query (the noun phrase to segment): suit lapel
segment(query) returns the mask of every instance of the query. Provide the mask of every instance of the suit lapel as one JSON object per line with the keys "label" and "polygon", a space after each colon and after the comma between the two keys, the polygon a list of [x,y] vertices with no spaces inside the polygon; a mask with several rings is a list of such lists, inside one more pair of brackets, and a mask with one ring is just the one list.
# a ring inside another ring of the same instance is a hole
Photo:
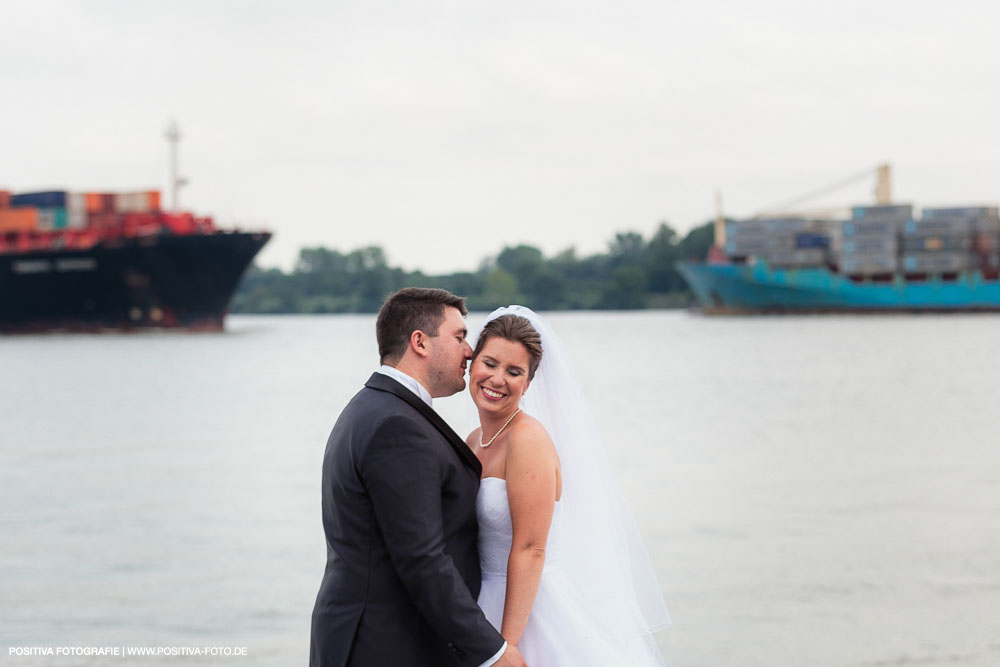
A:
{"label": "suit lapel", "polygon": [[394,379],[381,373],[375,372],[369,379],[365,386],[369,388],[390,393],[400,398],[416,409],[422,415],[441,433],[463,461],[472,467],[480,477],[482,473],[482,465],[467,445],[441,417],[419,397]]}

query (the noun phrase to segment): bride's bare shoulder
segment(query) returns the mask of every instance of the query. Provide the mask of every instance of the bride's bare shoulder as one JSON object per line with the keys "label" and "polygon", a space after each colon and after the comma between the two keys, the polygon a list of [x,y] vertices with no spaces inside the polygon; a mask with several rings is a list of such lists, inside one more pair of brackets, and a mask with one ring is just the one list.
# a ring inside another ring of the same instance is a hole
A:
{"label": "bride's bare shoulder", "polygon": [[508,454],[537,455],[555,454],[555,446],[550,436],[542,423],[530,415],[525,413],[512,425],[508,443]]}

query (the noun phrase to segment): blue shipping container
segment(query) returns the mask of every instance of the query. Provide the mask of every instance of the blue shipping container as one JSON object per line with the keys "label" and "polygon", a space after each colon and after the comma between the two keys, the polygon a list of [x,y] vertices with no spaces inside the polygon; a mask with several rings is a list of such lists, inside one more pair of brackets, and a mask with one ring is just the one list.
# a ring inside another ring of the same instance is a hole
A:
{"label": "blue shipping container", "polygon": [[809,233],[798,233],[795,239],[795,245],[797,249],[824,248],[829,248],[829,237],[821,234]]}
{"label": "blue shipping container", "polygon": [[40,208],[66,208],[68,192],[64,191],[47,191],[43,192],[25,193],[13,194],[10,198],[10,204],[12,207],[21,206],[32,206]]}

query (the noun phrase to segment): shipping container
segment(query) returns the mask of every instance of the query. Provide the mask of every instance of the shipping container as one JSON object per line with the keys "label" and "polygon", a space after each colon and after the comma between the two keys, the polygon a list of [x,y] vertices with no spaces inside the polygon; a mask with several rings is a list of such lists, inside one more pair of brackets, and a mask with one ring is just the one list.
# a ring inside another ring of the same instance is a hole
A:
{"label": "shipping container", "polygon": [[51,209],[60,208],[65,208],[68,193],[65,191],[46,191],[42,192],[20,193],[11,195],[11,206],[31,206],[39,208],[47,208]]}
{"label": "shipping container", "polygon": [[38,229],[43,230],[59,230],[68,228],[68,217],[66,208],[38,208]]}
{"label": "shipping container", "polygon": [[38,227],[38,209],[31,207],[18,207],[14,208],[0,208],[0,233],[5,233],[36,230]]}
{"label": "shipping container", "polygon": [[85,208],[88,213],[94,213],[102,211],[102,199],[100,193],[84,193],[85,201]]}
{"label": "shipping container", "polygon": [[38,229],[45,231],[50,231],[55,229],[55,216],[54,209],[48,208],[38,208]]}
{"label": "shipping container", "polygon": [[0,190],[0,208],[6,208],[10,206],[11,191]]}
{"label": "shipping container", "polygon": [[947,236],[902,236],[902,251],[907,252],[935,252],[942,251],[946,252],[967,251],[972,247],[972,237],[961,235],[951,235]]}
{"label": "shipping container", "polygon": [[842,227],[842,233],[844,237],[864,235],[878,235],[893,236],[897,234],[902,221],[884,220],[856,220],[844,223]]}
{"label": "shipping container", "polygon": [[[175,234],[184,235],[192,233],[198,228],[194,216],[189,213],[167,213],[163,215],[163,219],[168,229]],[[211,219],[203,219],[208,221],[207,225],[203,226],[203,230],[207,231],[212,228]]]}
{"label": "shipping container", "polygon": [[790,235],[752,235],[743,235],[728,238],[725,247],[730,254],[739,255],[760,254],[772,251],[793,251],[795,247],[795,238]]}
{"label": "shipping container", "polygon": [[84,193],[86,211],[89,213],[114,212],[114,201],[115,195],[107,193]]}
{"label": "shipping container", "polygon": [[1000,252],[989,252],[991,253],[976,254],[971,256],[970,263],[970,268],[980,268],[994,270],[1000,267]]}
{"label": "shipping container", "polygon": [[815,222],[800,218],[777,218],[765,220],[768,227],[769,232],[773,234],[794,234],[800,232],[813,231],[817,228]]}
{"label": "shipping container", "polygon": [[913,207],[910,203],[901,205],[885,205],[863,206],[854,206],[852,209],[852,219],[856,221],[861,220],[880,220],[901,222],[913,218]]}
{"label": "shipping container", "polygon": [[895,272],[898,267],[898,260],[896,255],[888,255],[884,256],[844,256],[840,262],[840,268],[841,272],[852,275],[867,275],[891,273]]}
{"label": "shipping container", "polygon": [[817,266],[822,265],[826,263],[827,256],[826,249],[814,248],[812,249],[797,250],[788,252],[774,252],[766,254],[763,258],[770,265],[777,268],[786,267],[794,267]]}
{"label": "shipping container", "polygon": [[853,236],[844,240],[841,251],[845,254],[882,254],[895,253],[898,247],[897,237],[893,235],[864,235],[862,236]]}
{"label": "shipping container", "polygon": [[830,238],[827,234],[808,232],[803,232],[795,235],[795,247],[798,249],[808,249],[817,248],[824,249],[830,247]]}
{"label": "shipping container", "polygon": [[906,222],[903,226],[903,234],[908,235],[966,235],[971,233],[972,227],[970,220],[959,218],[938,218],[940,219],[920,220],[911,220]]}
{"label": "shipping container", "polygon": [[975,233],[985,233],[1000,234],[1000,219],[994,218],[976,218],[972,220],[972,231]]}
{"label": "shipping container", "polygon": [[798,232],[821,230],[822,222],[801,218],[762,218],[726,222],[727,235],[740,234],[790,234]]}
{"label": "shipping container", "polygon": [[88,215],[85,210],[67,210],[67,228],[72,229],[84,229],[87,225]]}
{"label": "shipping container", "polygon": [[937,208],[926,208],[922,210],[921,216],[923,220],[944,219],[990,219],[988,218],[996,219],[1000,218],[1000,208],[993,206],[987,206],[983,207],[959,207]]}
{"label": "shipping container", "polygon": [[758,234],[763,235],[769,233],[769,228],[766,222],[761,220],[744,220],[742,221],[731,221],[726,223],[726,227],[727,239],[737,235],[751,235]]}
{"label": "shipping container", "polygon": [[118,213],[101,211],[99,212],[88,213],[86,227],[104,231],[116,228],[120,226],[119,217]]}
{"label": "shipping container", "polygon": [[927,273],[947,273],[964,271],[970,267],[972,258],[968,253],[942,253],[909,253],[904,255],[902,259],[903,269],[908,272]]}
{"label": "shipping container", "polygon": [[1000,250],[1000,234],[994,234],[984,233],[975,235],[973,246],[976,251],[984,253]]}
{"label": "shipping container", "polygon": [[119,213],[146,213],[158,210],[160,197],[158,191],[143,191],[139,192],[119,193],[114,196],[114,210]]}

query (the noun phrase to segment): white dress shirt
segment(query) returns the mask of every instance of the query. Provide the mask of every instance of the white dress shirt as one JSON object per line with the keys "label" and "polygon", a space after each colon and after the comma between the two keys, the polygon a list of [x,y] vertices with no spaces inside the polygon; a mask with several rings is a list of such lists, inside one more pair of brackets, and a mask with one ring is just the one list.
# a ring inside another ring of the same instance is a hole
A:
{"label": "white dress shirt", "polygon": [[[428,406],[433,408],[432,398],[429,392],[420,382],[392,366],[382,365],[377,371],[396,380],[423,400]],[[505,640],[499,651],[493,656],[483,663],[478,667],[490,667],[499,661],[509,645]]]}
{"label": "white dress shirt", "polygon": [[420,382],[392,366],[386,365],[382,365],[377,371],[396,380],[423,400],[429,407],[433,407],[432,398],[429,392]]}

